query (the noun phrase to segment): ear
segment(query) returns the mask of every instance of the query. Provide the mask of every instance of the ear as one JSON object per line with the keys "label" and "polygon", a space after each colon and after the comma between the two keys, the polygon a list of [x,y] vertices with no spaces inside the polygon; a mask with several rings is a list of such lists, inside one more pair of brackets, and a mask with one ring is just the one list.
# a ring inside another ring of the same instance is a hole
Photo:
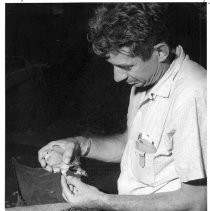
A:
{"label": "ear", "polygon": [[166,61],[169,54],[169,47],[166,43],[162,42],[164,43],[158,43],[158,44],[154,46],[154,51],[156,51],[158,56],[158,61],[160,62],[164,62]]}

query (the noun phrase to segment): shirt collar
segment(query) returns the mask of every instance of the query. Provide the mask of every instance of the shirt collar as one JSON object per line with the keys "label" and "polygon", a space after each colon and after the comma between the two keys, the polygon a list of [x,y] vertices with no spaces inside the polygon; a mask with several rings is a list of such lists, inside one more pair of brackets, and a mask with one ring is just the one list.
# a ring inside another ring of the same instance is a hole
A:
{"label": "shirt collar", "polygon": [[182,47],[179,44],[176,49],[176,57],[174,61],[172,63],[167,71],[160,80],[154,87],[149,90],[147,95],[149,99],[153,99],[157,96],[167,98],[171,95],[170,94],[173,82],[176,76],[179,71],[181,65],[186,56]]}

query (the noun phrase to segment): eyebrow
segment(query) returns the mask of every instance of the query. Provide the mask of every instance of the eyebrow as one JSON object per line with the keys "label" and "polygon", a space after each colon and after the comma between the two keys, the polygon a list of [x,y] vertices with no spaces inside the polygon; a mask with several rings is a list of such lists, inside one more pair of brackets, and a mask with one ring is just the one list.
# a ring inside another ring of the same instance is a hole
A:
{"label": "eyebrow", "polygon": [[132,67],[136,64],[130,64],[124,63],[118,64],[114,64],[109,61],[109,59],[106,59],[107,62],[114,66],[116,66],[120,68],[125,68]]}

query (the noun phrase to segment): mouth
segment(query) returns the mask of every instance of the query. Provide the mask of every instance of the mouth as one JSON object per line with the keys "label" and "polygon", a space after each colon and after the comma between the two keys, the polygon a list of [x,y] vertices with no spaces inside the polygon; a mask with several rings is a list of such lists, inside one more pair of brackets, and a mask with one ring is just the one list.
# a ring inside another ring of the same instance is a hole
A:
{"label": "mouth", "polygon": [[134,85],[136,83],[132,82],[125,82],[130,85]]}
{"label": "mouth", "polygon": [[126,83],[132,86],[142,86],[145,84],[141,81],[126,81]]}
{"label": "mouth", "polygon": [[130,80],[132,81],[127,80],[126,83],[130,85],[133,85],[137,83],[136,81]]}

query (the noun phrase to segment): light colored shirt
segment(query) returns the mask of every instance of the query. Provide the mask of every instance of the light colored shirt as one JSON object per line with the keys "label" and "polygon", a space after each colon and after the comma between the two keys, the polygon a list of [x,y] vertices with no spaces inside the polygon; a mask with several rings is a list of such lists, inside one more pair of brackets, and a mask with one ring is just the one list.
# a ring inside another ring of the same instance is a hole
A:
{"label": "light colored shirt", "polygon": [[[128,129],[128,139],[121,162],[121,173],[118,182],[118,190],[119,194],[129,194],[138,195],[172,191],[179,189],[181,186],[181,182],[186,182],[206,177],[206,125],[207,121],[206,104],[206,70],[196,63],[190,60],[179,45],[176,50],[177,57],[172,63],[167,71],[155,86],[147,92],[141,92],[135,93],[136,89],[132,87],[128,112],[128,119],[127,123]],[[156,152],[150,153],[145,152],[137,147],[137,144],[140,133],[146,141],[156,149]]]}

